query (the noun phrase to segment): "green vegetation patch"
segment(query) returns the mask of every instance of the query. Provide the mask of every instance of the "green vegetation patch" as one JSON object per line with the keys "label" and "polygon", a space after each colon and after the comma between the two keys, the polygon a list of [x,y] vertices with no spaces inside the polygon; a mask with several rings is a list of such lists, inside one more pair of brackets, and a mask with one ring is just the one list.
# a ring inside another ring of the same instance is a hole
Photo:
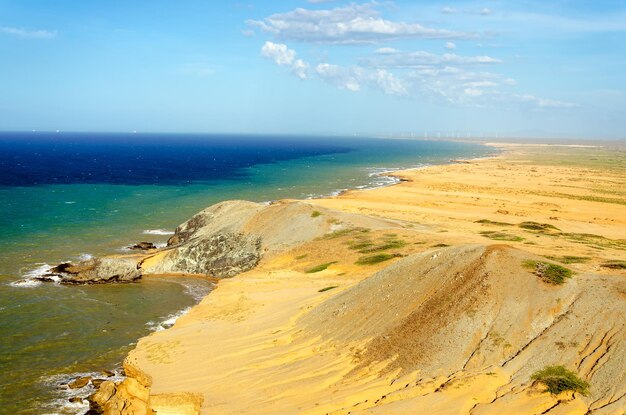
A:
{"label": "green vegetation patch", "polygon": [[347,242],[349,248],[364,254],[384,251],[388,250],[401,248],[407,245],[406,241],[397,238],[395,234],[385,234],[385,236],[382,240],[374,241],[365,235],[356,235],[356,238]]}
{"label": "green vegetation patch", "polygon": [[579,378],[575,372],[571,371],[560,365],[553,366],[548,366],[532,374],[531,379],[536,382],[542,383],[547,387],[546,391],[554,395],[557,395],[565,391],[577,392],[584,396],[589,395],[589,384],[583,380]]}
{"label": "green vegetation patch", "polygon": [[395,240],[390,240],[386,241],[379,245],[372,246],[363,248],[358,251],[360,253],[370,253],[383,251],[393,249],[398,249],[404,247],[407,243],[402,240],[397,240],[393,239]]}
{"label": "green vegetation patch", "polygon": [[450,246],[450,245],[443,243],[440,243],[433,245],[433,247],[438,248],[446,247]]}
{"label": "green vegetation patch", "polygon": [[306,258],[309,255],[307,254],[301,254],[303,255],[299,255],[294,258],[297,260],[298,260]]}
{"label": "green vegetation patch", "polygon": [[578,263],[585,263],[592,259],[590,258],[592,257],[576,256],[571,256],[565,255],[567,256],[545,256],[546,258],[551,260],[556,261],[567,264]]}
{"label": "green vegetation patch", "polygon": [[366,256],[359,258],[354,264],[361,265],[371,265],[386,261],[401,256],[400,254],[381,253],[373,255]]}
{"label": "green vegetation patch", "polygon": [[561,233],[557,235],[564,238],[567,240],[572,242],[584,244],[603,249],[604,248],[611,248],[621,250],[626,250],[626,239],[619,239],[615,240],[603,237],[604,236],[599,235],[583,233]]}
{"label": "green vegetation patch", "polygon": [[325,270],[330,266],[338,262],[336,261],[332,261],[334,262],[330,262],[318,265],[309,269],[305,270],[305,273],[315,273],[320,272]]}
{"label": "green vegetation patch", "polygon": [[480,234],[488,238],[495,240],[503,241],[520,242],[524,240],[525,239],[516,235],[515,235],[502,232],[490,231],[482,231],[484,232],[480,232]]}
{"label": "green vegetation patch", "polygon": [[538,261],[528,260],[523,263],[524,267],[531,269],[535,275],[536,275],[546,282],[551,284],[558,285],[564,284],[565,280],[572,277],[573,273],[570,269],[554,264]]}
{"label": "green vegetation patch", "polygon": [[558,228],[550,224],[544,223],[540,223],[531,221],[528,221],[518,224],[519,227],[527,230],[548,231],[555,230],[559,230]]}
{"label": "green vegetation patch", "polygon": [[513,224],[505,222],[494,221],[486,219],[482,219],[474,222],[487,225],[502,226],[513,226]]}
{"label": "green vegetation patch", "polygon": [[321,216],[321,212],[316,210],[311,213],[311,217],[314,218]]}
{"label": "green vegetation patch", "polygon": [[328,291],[334,289],[338,287],[337,285],[333,285],[335,286],[331,286],[325,287],[317,291],[321,293],[322,292]]}
{"label": "green vegetation patch", "polygon": [[327,234],[321,238],[325,239],[334,239],[350,235],[356,235],[369,233],[371,229],[358,227],[359,228],[348,228],[335,231]]}
{"label": "green vegetation patch", "polygon": [[601,267],[612,269],[626,269],[626,261],[614,260],[610,261],[608,261],[602,264],[601,263]]}

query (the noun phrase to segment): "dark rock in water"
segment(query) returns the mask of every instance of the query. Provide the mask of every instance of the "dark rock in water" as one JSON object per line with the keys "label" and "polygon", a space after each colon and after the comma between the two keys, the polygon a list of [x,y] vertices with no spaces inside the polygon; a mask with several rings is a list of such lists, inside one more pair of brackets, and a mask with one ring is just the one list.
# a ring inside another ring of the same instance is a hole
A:
{"label": "dark rock in water", "polygon": [[62,273],[69,272],[68,270],[72,268],[73,265],[70,263],[62,263],[54,267],[50,268],[49,272],[52,274],[58,274]]}
{"label": "dark rock in water", "polygon": [[100,373],[104,376],[109,377],[115,376],[115,373],[112,371],[108,370],[104,370]]}
{"label": "dark rock in water", "polygon": [[105,382],[105,379],[92,379],[91,381],[92,385],[96,388],[99,388],[102,383]]}
{"label": "dark rock in water", "polygon": [[32,279],[39,281],[46,282],[55,282],[55,280],[53,277],[57,275],[51,274],[45,274],[48,275],[52,275],[50,276],[43,276],[33,277]]}
{"label": "dark rock in water", "polygon": [[129,249],[134,250],[147,250],[156,249],[156,247],[153,243],[149,242],[138,242],[138,243],[134,245],[129,247]]}
{"label": "dark rock in water", "polygon": [[49,273],[35,279],[42,281],[55,281],[54,277],[60,278],[59,283],[64,284],[91,284],[114,283],[127,283],[135,281],[141,277],[141,273],[137,265],[137,259],[133,258],[117,257],[107,257],[103,258],[93,258],[76,264],[68,263],[64,263],[51,268]]}
{"label": "dark rock in water", "polygon": [[91,377],[79,377],[68,383],[68,387],[71,389],[78,389],[88,385],[91,380]]}
{"label": "dark rock in water", "polygon": [[71,397],[70,399],[69,397],[69,402],[72,403],[82,403],[83,399],[84,398],[78,397]]}

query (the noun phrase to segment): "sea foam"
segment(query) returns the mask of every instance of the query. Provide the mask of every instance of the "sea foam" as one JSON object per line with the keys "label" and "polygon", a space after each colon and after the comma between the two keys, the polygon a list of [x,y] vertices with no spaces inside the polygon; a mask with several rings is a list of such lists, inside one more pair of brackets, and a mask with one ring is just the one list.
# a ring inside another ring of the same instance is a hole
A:
{"label": "sea foam", "polygon": [[175,232],[161,229],[149,229],[143,231],[143,234],[154,235],[174,235]]}

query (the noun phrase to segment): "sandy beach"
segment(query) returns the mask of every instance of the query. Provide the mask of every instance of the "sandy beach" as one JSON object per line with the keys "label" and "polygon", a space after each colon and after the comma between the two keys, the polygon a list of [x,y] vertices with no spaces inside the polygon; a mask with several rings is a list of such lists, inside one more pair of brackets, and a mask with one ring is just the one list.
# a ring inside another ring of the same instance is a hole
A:
{"label": "sandy beach", "polygon": [[[271,206],[248,206],[243,214],[233,210],[244,232],[263,236],[262,255],[254,267],[231,278],[220,280],[215,290],[172,327],[141,339],[123,364],[128,377],[121,385],[103,384],[95,397],[106,413],[209,414],[537,414],[623,414],[626,403],[626,171],[626,153],[623,148],[492,144],[503,151],[499,156],[395,173],[402,181],[396,185],[373,190],[351,190],[339,196],[305,201],[280,201]],[[590,384],[590,395],[568,392],[552,395],[530,375],[547,365],[561,365],[574,370]],[[568,268],[574,275],[562,284],[549,283],[529,264],[543,261]],[[169,253],[165,252],[144,260],[144,277],[162,273]]]}

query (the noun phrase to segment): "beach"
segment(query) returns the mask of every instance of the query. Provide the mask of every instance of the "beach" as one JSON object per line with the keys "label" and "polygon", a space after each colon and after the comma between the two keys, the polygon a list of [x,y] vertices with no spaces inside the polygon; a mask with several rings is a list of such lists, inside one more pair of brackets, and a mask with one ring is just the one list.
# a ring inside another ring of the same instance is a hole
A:
{"label": "beach", "polygon": [[[394,173],[401,183],[373,190],[352,190],[334,197],[301,201],[281,200],[266,208],[246,206],[240,230],[265,236],[264,255],[252,269],[219,282],[215,290],[168,329],[142,338],[123,363],[128,378],[119,386],[108,384],[96,399],[108,413],[242,414],[246,413],[307,414],[403,414],[424,411],[459,414],[623,413],[625,398],[624,359],[626,347],[624,328],[626,277],[624,270],[626,239],[625,154],[623,148],[494,144],[504,152],[498,156]],[[575,393],[549,394],[530,375],[550,363],[573,368],[592,385],[590,396]],[[566,283],[546,280],[537,265],[543,261],[570,269]],[[206,213],[216,218],[220,209],[243,210],[235,201]],[[149,269],[167,261],[156,255],[143,276],[149,279]]]}

